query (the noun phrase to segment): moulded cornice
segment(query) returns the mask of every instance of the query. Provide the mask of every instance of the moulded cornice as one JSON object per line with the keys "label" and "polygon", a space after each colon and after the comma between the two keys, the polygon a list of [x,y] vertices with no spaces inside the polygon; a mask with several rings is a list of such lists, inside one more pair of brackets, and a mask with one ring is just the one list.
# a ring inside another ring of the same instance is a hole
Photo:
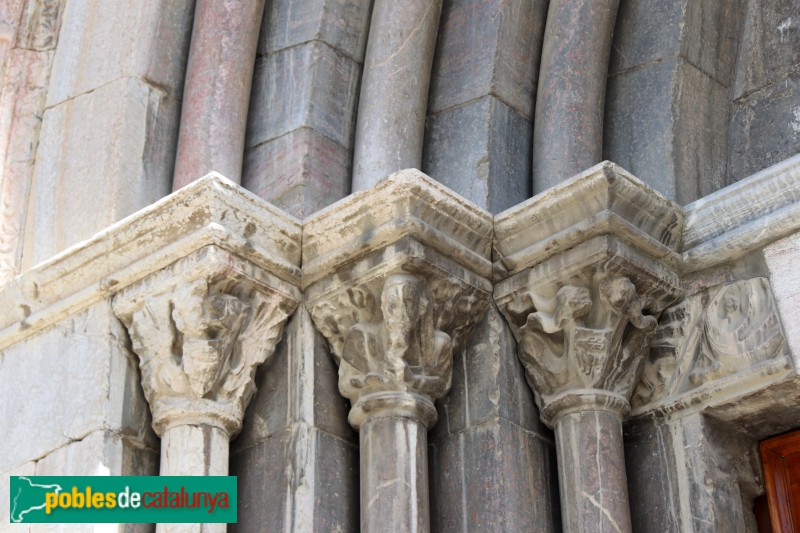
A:
{"label": "moulded cornice", "polygon": [[0,292],[0,308],[4,310],[0,319],[0,349],[16,342],[102,299],[107,298],[135,282],[206,246],[216,246],[250,262],[291,285],[298,285],[300,280],[301,222],[216,173],[212,173],[105,229],[86,241],[80,242],[10,281]]}

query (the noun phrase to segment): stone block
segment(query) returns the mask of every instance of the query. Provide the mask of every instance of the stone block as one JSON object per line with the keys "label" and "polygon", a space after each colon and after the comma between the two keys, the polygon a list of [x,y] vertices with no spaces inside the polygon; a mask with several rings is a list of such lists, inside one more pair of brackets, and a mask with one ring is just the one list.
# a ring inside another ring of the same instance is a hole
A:
{"label": "stone block", "polygon": [[123,77],[134,77],[147,81],[173,98],[180,100],[192,26],[194,3],[188,0],[149,0],[130,4],[109,4],[100,0],[77,2],[68,2],[64,12],[53,68],[47,103],[49,107],[86,92],[97,89]]}
{"label": "stone block", "polygon": [[444,4],[441,17],[437,47],[432,70],[429,113],[433,114],[487,95],[494,95],[527,119],[532,120],[540,55],[548,2],[537,0],[533,2],[518,0],[508,1],[494,0],[487,2],[472,0],[454,0]]}
{"label": "stone block", "polygon": [[729,104],[727,89],[707,75],[682,59],[671,59],[617,74],[609,78],[605,121],[604,158],[612,160],[670,199],[684,205],[721,188],[726,182],[726,158]]}
{"label": "stone block", "polygon": [[514,205],[530,196],[532,135],[532,124],[517,112],[493,96],[488,96],[469,103],[431,116],[428,120],[425,151],[423,158],[423,170],[449,188],[493,213],[497,213]]}
{"label": "stone block", "polygon": [[738,43],[741,5],[740,0],[711,0],[699,2],[688,0],[678,0],[666,2],[657,0],[639,0],[620,3],[616,24],[609,68],[610,75],[678,56],[684,59],[725,86],[730,86]]}
{"label": "stone block", "polygon": [[800,67],[775,83],[734,102],[731,124],[730,175],[732,181],[737,181],[793,155],[800,152]]}
{"label": "stone block", "polygon": [[677,420],[643,422],[629,428],[626,440],[626,456],[633,531],[694,531],[708,533],[720,531],[740,532],[749,531],[750,502],[744,502],[743,491],[754,475],[752,457],[748,450],[754,449],[755,443],[746,436],[728,431],[707,420],[700,414],[693,414]]}
{"label": "stone block", "polygon": [[359,63],[363,62],[369,24],[370,0],[276,0],[267,3],[259,39],[258,55],[266,55],[293,46],[315,40],[324,42]]}
{"label": "stone block", "polygon": [[794,0],[776,0],[767,2],[747,2],[747,10],[743,27],[732,97],[736,100],[762,88],[783,85],[779,83],[800,63],[800,4]]}
{"label": "stone block", "polygon": [[560,515],[558,509],[558,490],[555,453],[551,442],[544,441],[538,436],[502,419],[495,418],[446,438],[430,446],[431,511],[431,531],[532,531],[553,532],[560,531]]}
{"label": "stone block", "polygon": [[609,66],[609,76],[635,67],[645,65],[660,59],[676,57],[680,51],[680,33],[685,0],[667,1],[651,0],[620,1],[614,32],[614,37]]}
{"label": "stone block", "polygon": [[80,440],[74,441],[53,451],[36,462],[36,476],[143,476],[158,475],[159,453],[158,449],[151,448],[109,431],[99,430],[91,433]]}
{"label": "stone block", "polygon": [[246,147],[252,147],[304,126],[310,127],[346,148],[352,147],[355,109],[361,72],[361,66],[324,43],[314,41],[257,58],[251,97]]}
{"label": "stone block", "polygon": [[476,327],[463,349],[454,354],[452,389],[437,405],[439,420],[429,433],[429,442],[433,443],[451,436],[461,431],[498,417],[517,425],[548,440],[552,440],[552,432],[540,422],[531,390],[526,381],[523,368],[516,356],[517,347],[511,332],[499,311],[492,305],[486,316]]}
{"label": "stone block", "polygon": [[351,155],[349,150],[312,129],[303,127],[289,133],[246,150],[242,182],[244,187],[298,218],[302,218],[322,209],[347,195],[350,190]]}
{"label": "stone block", "polygon": [[769,269],[775,299],[780,315],[786,337],[792,356],[795,368],[800,368],[800,276],[797,276],[797,266],[800,261],[800,233],[796,233],[772,244],[764,249],[764,257]]}
{"label": "stone block", "polygon": [[127,337],[111,311],[107,302],[102,302],[77,313],[35,336],[8,347],[0,353],[0,382],[6,384],[0,390],[0,404],[5,407],[0,413],[0,427],[4,428],[4,437],[0,443],[0,471],[44,456],[54,450],[102,429],[123,433],[129,438],[156,447],[156,439],[150,428],[149,411],[139,385],[138,368],[124,348]]}
{"label": "stone block", "polygon": [[232,451],[242,450],[266,439],[271,438],[297,424],[305,424],[354,444],[358,442],[358,437],[346,421],[350,403],[338,393],[338,372],[335,362],[328,352],[327,342],[315,329],[306,309],[301,306],[287,323],[283,339],[278,345],[272,358],[258,369],[256,379],[257,391],[246,411],[242,433],[232,444]]}
{"label": "stone block", "polygon": [[231,531],[354,531],[358,529],[358,452],[354,446],[324,432],[318,431],[301,423],[286,429],[232,455],[231,475],[238,475],[239,493],[249,495],[239,500],[238,525],[231,526]]}
{"label": "stone block", "polygon": [[728,170],[727,165],[730,116],[729,90],[702,71],[687,62],[680,62],[673,103],[673,112],[678,118],[674,126],[672,143],[676,174],[677,194],[676,201],[682,205],[703,197],[724,187],[728,180]]}
{"label": "stone block", "polygon": [[137,79],[123,78],[45,111],[30,196],[23,261],[23,270],[43,260],[165,196],[170,190],[179,116],[179,103]]}

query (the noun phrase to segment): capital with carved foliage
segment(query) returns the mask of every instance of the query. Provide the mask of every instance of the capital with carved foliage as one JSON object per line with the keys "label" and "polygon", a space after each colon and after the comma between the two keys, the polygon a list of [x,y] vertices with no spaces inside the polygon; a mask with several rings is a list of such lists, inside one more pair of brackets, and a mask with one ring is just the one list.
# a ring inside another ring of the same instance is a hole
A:
{"label": "capital with carved foliage", "polygon": [[487,310],[491,287],[488,278],[492,269],[489,258],[492,227],[491,215],[458,197],[417,170],[400,171],[371,189],[351,196],[305,222],[303,243],[306,304],[318,329],[324,334],[339,365],[339,391],[353,404],[348,421],[358,429],[368,417],[387,415],[414,418],[430,428],[437,419],[434,401],[450,391],[453,351]]}
{"label": "capital with carved foliage", "polygon": [[175,426],[189,425],[218,428],[231,438],[240,431],[245,410],[255,390],[254,376],[257,368],[273,353],[286,321],[301,299],[299,288],[300,223],[217,175],[211,175],[166,198],[156,206],[155,227],[180,215],[200,222],[200,228],[175,245],[156,249],[148,260],[153,265],[167,264],[131,282],[114,296],[113,309],[128,331],[133,351],[138,356],[143,389],[153,414],[153,426],[159,437]]}
{"label": "capital with carved foliage", "polygon": [[552,427],[560,414],[577,410],[598,409],[614,411],[623,419],[630,413],[630,397],[637,384],[660,311],[680,295],[677,248],[682,222],[680,209],[612,163],[604,163],[496,217],[496,243],[499,259],[495,265],[496,279],[495,300],[510,323],[519,343],[518,352],[541,411],[541,419]]}
{"label": "capital with carved foliage", "polygon": [[241,429],[244,412],[255,390],[254,377],[256,369],[273,353],[287,319],[300,300],[290,287],[277,288],[255,282],[239,274],[198,264],[194,261],[226,261],[225,253],[210,247],[184,263],[192,263],[200,272],[163,272],[161,283],[145,282],[136,295],[128,293],[115,303],[116,312],[128,329],[134,351],[139,357],[143,389],[152,411],[154,429],[160,435],[171,426],[185,424],[217,426],[233,437]]}

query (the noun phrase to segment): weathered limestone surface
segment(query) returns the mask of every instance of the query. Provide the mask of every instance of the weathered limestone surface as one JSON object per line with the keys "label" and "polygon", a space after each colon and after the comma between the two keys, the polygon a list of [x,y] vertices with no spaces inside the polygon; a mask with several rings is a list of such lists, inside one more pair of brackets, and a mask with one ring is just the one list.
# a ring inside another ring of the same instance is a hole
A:
{"label": "weathered limestone surface", "polygon": [[685,0],[668,2],[648,1],[621,3],[609,72],[603,157],[613,160],[632,172],[658,191],[682,205],[722,188],[728,183],[728,149],[730,114],[730,92],[741,23],[742,2],[693,2]]}
{"label": "weathered limestone surface", "polygon": [[20,272],[27,204],[47,91],[50,69],[54,57],[63,6],[61,0],[30,1],[26,3],[20,0],[5,2],[0,7],[0,163],[3,169],[0,176],[0,284]]}
{"label": "weathered limestone surface", "polygon": [[[0,414],[4,437],[0,443],[0,471],[6,471],[30,461],[42,458],[54,450],[83,439],[94,432],[106,430],[141,448],[142,453],[156,446],[155,436],[149,428],[150,416],[140,388],[137,365],[132,355],[125,348],[125,333],[111,311],[108,301],[95,304],[58,322],[50,328],[0,351],[0,404],[4,405]],[[98,465],[93,461],[91,469]]]}
{"label": "weathered limestone surface", "polygon": [[211,0],[199,0],[196,5],[183,96],[183,102],[172,190],[176,190],[212,171],[220,172],[237,183],[241,183],[241,175],[248,110],[259,29],[264,9],[264,0],[242,0],[223,2]]}
{"label": "weathered limestone surface", "polygon": [[392,173],[407,168],[419,168],[421,164],[426,111],[431,70],[442,4],[442,0],[411,0],[401,3],[385,0],[379,0],[374,3],[366,54],[358,111],[353,162],[352,191],[368,189]]}
{"label": "weathered limestone surface", "polygon": [[[169,190],[168,184],[174,155],[170,141],[179,112],[179,102],[166,97],[164,93],[134,78],[120,78],[88,94],[81,95],[45,111],[31,190],[27,218],[22,266],[24,271],[68,247],[164,196]],[[107,176],[118,176],[122,183],[111,180]],[[93,129],[87,129],[85,124],[93,124]]]}
{"label": "weathered limestone surface", "polygon": [[603,115],[609,58],[619,0],[587,0],[575,1],[553,0],[549,3],[536,99],[536,116],[533,140],[533,192],[539,193],[600,162],[603,154]]}
{"label": "weathered limestone surface", "polygon": [[122,4],[107,8],[102,1],[68,2],[64,12],[48,93],[29,202],[22,265],[24,270],[162,197],[169,191],[177,136],[181,88],[193,8],[192,2],[139,2],[132,11]]}
{"label": "weathered limestone surface", "polygon": [[[243,182],[246,187],[298,217],[306,216],[349,194],[355,116],[371,3],[364,0],[279,0],[268,3],[261,30],[247,133]],[[280,100],[281,106],[273,105]]]}
{"label": "weathered limestone surface", "polygon": [[764,256],[769,269],[773,286],[776,287],[775,301],[781,317],[786,334],[786,341],[793,357],[795,369],[800,369],[800,322],[798,315],[800,308],[800,279],[797,275],[796,269],[797,261],[800,257],[800,233],[796,233],[772,244],[764,249]]}
{"label": "weathered limestone surface", "polygon": [[404,532],[429,530],[427,430],[435,424],[438,415],[433,402],[448,393],[452,377],[453,348],[458,348],[485,311],[488,298],[489,253],[491,216],[413,169],[394,174],[371,189],[353,195],[305,221],[304,245],[306,305],[318,329],[324,334],[339,365],[339,392],[352,401],[348,422],[359,431],[361,464],[361,529],[382,532],[393,519]]}
{"label": "weathered limestone surface", "polygon": [[194,3],[187,0],[157,0],[137,3],[134,7],[121,4],[107,4],[99,0],[66,3],[51,78],[47,101],[48,108],[85,93],[90,92],[121,78],[132,77],[142,80],[154,89],[159,89],[175,99],[180,100],[191,30]]}
{"label": "weathered limestone surface", "polygon": [[683,240],[682,269],[685,273],[695,272],[740,258],[746,254],[762,248],[771,242],[796,232],[800,223],[800,154],[778,163],[726,188],[690,204],[685,207],[686,227]]}

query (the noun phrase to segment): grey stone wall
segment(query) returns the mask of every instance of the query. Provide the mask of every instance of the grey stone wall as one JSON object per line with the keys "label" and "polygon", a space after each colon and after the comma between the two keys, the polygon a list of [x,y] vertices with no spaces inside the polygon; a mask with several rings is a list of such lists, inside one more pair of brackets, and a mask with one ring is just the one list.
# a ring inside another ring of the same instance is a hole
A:
{"label": "grey stone wall", "polygon": [[366,0],[278,0],[267,3],[261,32],[251,97],[242,185],[288,212],[300,217],[306,216],[347,195],[350,191],[355,115],[370,13],[370,2]]}
{"label": "grey stone wall", "polygon": [[751,0],[748,4],[740,43],[732,92],[733,107],[731,124],[730,165],[730,179],[737,181],[795,154],[800,151],[800,4],[791,0],[757,1]]}

